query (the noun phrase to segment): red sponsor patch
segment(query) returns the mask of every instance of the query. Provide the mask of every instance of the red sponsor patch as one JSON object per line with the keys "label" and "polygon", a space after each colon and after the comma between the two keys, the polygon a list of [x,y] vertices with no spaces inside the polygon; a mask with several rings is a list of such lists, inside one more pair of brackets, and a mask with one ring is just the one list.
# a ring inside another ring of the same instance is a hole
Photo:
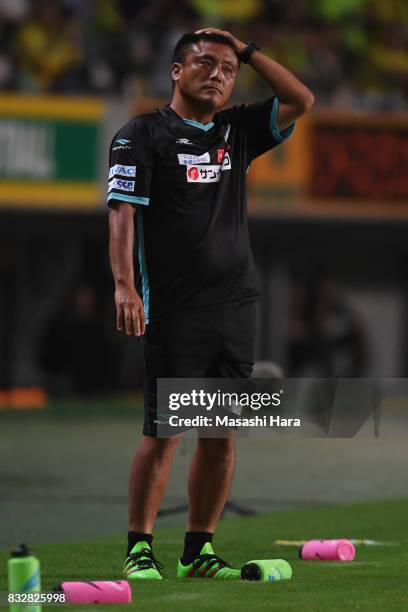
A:
{"label": "red sponsor patch", "polygon": [[198,168],[193,166],[194,167],[189,168],[188,171],[188,175],[191,180],[198,180],[199,176],[199,172]]}
{"label": "red sponsor patch", "polygon": [[226,149],[218,149],[217,152],[217,161],[218,163],[222,163],[223,161],[225,150]]}

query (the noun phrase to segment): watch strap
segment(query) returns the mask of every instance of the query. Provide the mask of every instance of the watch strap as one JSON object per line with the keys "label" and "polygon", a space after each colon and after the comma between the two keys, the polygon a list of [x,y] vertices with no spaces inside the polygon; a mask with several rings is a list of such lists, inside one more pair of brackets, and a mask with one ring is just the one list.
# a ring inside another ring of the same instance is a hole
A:
{"label": "watch strap", "polygon": [[246,41],[247,45],[243,52],[239,54],[239,57],[242,63],[248,63],[251,56],[255,50],[260,50],[256,43],[252,41]]}

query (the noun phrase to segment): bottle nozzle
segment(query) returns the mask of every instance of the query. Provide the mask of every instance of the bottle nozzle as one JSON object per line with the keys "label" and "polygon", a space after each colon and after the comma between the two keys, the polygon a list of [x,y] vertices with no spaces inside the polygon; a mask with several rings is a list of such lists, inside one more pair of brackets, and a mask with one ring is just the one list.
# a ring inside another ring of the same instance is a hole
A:
{"label": "bottle nozzle", "polygon": [[261,572],[259,567],[254,563],[247,563],[241,570],[241,579],[246,580],[255,580],[257,581],[261,579]]}
{"label": "bottle nozzle", "polygon": [[12,557],[21,557],[30,556],[32,553],[26,545],[25,543],[21,543],[18,548],[12,551],[11,554]]}

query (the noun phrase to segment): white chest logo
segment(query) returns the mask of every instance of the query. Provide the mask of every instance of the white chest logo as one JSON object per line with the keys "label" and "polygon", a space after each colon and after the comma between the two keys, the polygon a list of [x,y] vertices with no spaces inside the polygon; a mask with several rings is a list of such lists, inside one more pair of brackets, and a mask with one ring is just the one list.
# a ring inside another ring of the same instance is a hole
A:
{"label": "white chest logo", "polygon": [[176,139],[176,144],[193,145],[193,144],[189,139],[181,138],[177,140]]}
{"label": "white chest logo", "polygon": [[207,152],[199,156],[188,154],[183,154],[185,153],[178,154],[179,165],[183,165],[202,164],[211,162],[210,161],[210,154]]}

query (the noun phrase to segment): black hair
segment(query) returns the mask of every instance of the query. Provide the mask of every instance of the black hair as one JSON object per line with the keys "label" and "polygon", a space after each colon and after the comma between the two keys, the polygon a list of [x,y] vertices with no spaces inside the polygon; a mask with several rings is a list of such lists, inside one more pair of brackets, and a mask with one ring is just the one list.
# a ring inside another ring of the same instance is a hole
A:
{"label": "black hair", "polygon": [[[186,53],[193,45],[201,41],[214,42],[227,45],[235,51],[232,41],[227,37],[223,35],[215,33],[203,33],[198,34],[194,33],[187,33],[183,34],[176,44],[172,57],[172,63],[183,63],[185,59]],[[239,62],[238,55],[237,58]]]}

